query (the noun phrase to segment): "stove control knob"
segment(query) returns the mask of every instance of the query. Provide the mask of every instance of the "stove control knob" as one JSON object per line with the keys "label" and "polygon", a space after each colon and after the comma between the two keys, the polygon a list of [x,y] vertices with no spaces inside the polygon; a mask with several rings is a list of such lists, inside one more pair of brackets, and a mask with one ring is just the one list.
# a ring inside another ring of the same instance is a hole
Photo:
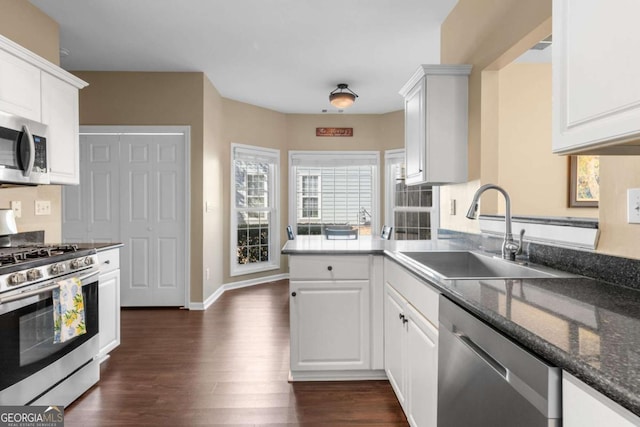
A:
{"label": "stove control knob", "polygon": [[58,264],[53,264],[50,268],[51,275],[52,274],[58,274],[63,273],[66,271],[66,267],[64,263],[56,263]]}
{"label": "stove control knob", "polygon": [[71,261],[70,262],[70,268],[73,270],[80,268],[84,265],[83,260],[84,259],[79,258]]}
{"label": "stove control knob", "polygon": [[26,282],[27,279],[24,273],[13,273],[15,274],[11,274],[8,278],[7,281],[9,286],[15,286],[20,284]]}
{"label": "stove control knob", "polygon": [[86,257],[84,260],[84,264],[87,266],[94,264],[94,262],[93,258],[89,257]]}
{"label": "stove control knob", "polygon": [[26,274],[27,280],[31,281],[39,279],[43,277],[43,275],[41,271],[37,269],[30,269],[32,270],[28,270]]}

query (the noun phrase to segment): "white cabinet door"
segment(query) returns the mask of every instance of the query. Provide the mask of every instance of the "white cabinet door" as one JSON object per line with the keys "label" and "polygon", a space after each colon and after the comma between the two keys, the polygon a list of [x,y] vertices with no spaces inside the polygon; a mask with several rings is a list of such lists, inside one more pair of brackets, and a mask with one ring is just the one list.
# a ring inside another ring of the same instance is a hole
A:
{"label": "white cabinet door", "polygon": [[111,351],[120,344],[120,270],[114,270],[99,276],[99,346],[100,348],[99,357],[104,357]]}
{"label": "white cabinet door", "polygon": [[407,417],[410,425],[422,427],[437,427],[437,397],[438,349],[437,345],[438,339],[438,330],[409,304],[405,312],[408,319],[407,328],[407,343],[406,347],[407,359],[407,395],[408,405]]}
{"label": "white cabinet door", "polygon": [[356,281],[290,281],[291,371],[336,370],[357,370],[370,368],[370,321],[369,298],[369,282],[364,280]]}
{"label": "white cabinet door", "polygon": [[59,79],[43,71],[42,76],[42,120],[48,127],[48,136],[47,140],[49,150],[48,155],[51,184],[79,184],[79,141],[78,137],[79,127],[79,112],[78,89],[70,84]]}
{"label": "white cabinet door", "polygon": [[385,371],[400,403],[405,410],[406,399],[405,388],[405,340],[406,331],[404,319],[406,301],[392,288],[388,285],[385,285],[384,318],[384,351]]}
{"label": "white cabinet door", "polygon": [[[599,149],[612,143],[640,138],[640,60],[637,53],[640,49],[640,32],[635,30],[637,18],[640,14],[640,2],[633,0],[590,1],[578,0],[553,0],[553,149],[554,153],[574,153],[592,149]],[[625,147],[615,146],[599,152],[606,154],[615,154]]]}
{"label": "white cabinet door", "polygon": [[405,111],[405,179],[407,184],[422,182],[426,180],[424,173],[425,127],[425,80],[421,79],[407,94],[404,101]]}
{"label": "white cabinet door", "polygon": [[471,65],[422,65],[400,91],[405,100],[405,143],[406,183],[410,185],[425,183],[434,184],[458,183],[467,181],[468,93],[468,77],[471,70]]}
{"label": "white cabinet door", "polygon": [[7,52],[0,50],[0,111],[6,112],[40,122],[41,118],[40,70],[36,67],[13,55]]}
{"label": "white cabinet door", "polygon": [[567,373],[563,371],[562,388],[562,425],[565,427],[630,427],[640,425],[640,418],[590,387],[581,381]]}

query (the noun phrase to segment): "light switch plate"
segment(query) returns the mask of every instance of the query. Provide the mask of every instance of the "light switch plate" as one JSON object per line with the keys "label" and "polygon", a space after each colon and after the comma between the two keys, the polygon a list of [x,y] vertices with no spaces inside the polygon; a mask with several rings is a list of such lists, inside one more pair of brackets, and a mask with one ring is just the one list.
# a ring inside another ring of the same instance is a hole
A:
{"label": "light switch plate", "polygon": [[633,189],[627,189],[627,205],[628,223],[640,223],[640,188]]}

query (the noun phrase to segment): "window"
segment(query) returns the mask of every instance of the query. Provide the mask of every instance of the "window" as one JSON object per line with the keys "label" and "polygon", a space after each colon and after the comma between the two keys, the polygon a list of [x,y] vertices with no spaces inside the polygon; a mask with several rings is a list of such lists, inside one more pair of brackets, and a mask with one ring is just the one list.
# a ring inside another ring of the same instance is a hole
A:
{"label": "window", "polygon": [[377,230],[379,221],[377,217],[378,207],[377,172],[379,157],[378,152],[331,152],[293,151],[289,153],[290,169],[290,217],[298,235],[317,235],[324,234],[327,228],[356,229],[359,236],[372,234],[372,229]]}
{"label": "window", "polygon": [[392,238],[396,240],[428,240],[437,238],[438,216],[438,205],[439,197],[438,188],[423,184],[410,186],[404,184],[404,150],[389,150],[385,154],[387,188],[386,209],[386,217],[387,225],[394,226]]}
{"label": "window", "polygon": [[276,208],[278,204],[277,190],[279,186],[278,181],[279,150],[275,150],[236,144],[232,144],[231,232],[231,276],[251,273],[279,268],[279,223]]}
{"label": "window", "polygon": [[300,188],[298,204],[301,210],[298,216],[302,219],[320,219],[321,217],[319,192],[321,176],[319,175],[301,175],[299,185]]}

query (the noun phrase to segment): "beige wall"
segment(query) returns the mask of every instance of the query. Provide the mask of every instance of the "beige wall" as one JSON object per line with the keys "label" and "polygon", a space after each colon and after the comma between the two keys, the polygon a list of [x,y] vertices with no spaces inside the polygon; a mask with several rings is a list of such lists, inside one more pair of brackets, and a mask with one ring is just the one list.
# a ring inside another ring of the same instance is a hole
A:
{"label": "beige wall", "polygon": [[[203,279],[202,300],[213,294],[218,287],[225,282],[224,267],[224,254],[228,252],[226,242],[212,237],[220,234],[220,231],[225,229],[225,217],[224,178],[225,166],[228,162],[222,133],[223,123],[223,99],[208,78],[204,77],[203,157],[202,184],[203,192],[199,207],[204,213],[202,224],[202,253]],[[205,210],[208,202],[210,206],[210,211]],[[207,268],[210,272],[208,279],[206,273]]]}
{"label": "beige wall", "polygon": [[[550,149],[551,143],[551,63],[513,63],[499,70],[498,122],[499,132],[498,156],[499,166],[497,183],[505,188],[511,196],[513,214],[549,216],[598,217],[598,208],[568,208],[568,157],[553,155]],[[504,213],[504,202],[500,197],[498,210]]]}
{"label": "beige wall", "polygon": [[224,220],[222,229],[220,234],[223,246],[223,283],[229,283],[284,273],[288,272],[287,258],[282,256],[280,269],[261,273],[257,273],[231,277],[230,272],[230,238],[230,214],[231,154],[230,149],[231,143],[235,143],[276,149],[280,150],[280,201],[278,213],[281,227],[280,232],[282,246],[286,238],[283,230],[287,223],[287,191],[288,187],[287,150],[286,132],[287,126],[287,116],[281,113],[228,99],[223,100],[223,143],[221,149],[223,172],[221,180],[224,204],[222,208],[222,213]]}
{"label": "beige wall", "polygon": [[[282,245],[286,239],[285,226],[289,224],[288,211],[288,151],[291,150],[380,151],[381,169],[385,150],[404,147],[403,111],[380,115],[318,115],[284,114],[232,100],[224,99],[223,158],[230,159],[229,149],[232,142],[276,149],[280,149],[280,205],[279,218],[281,226],[280,235]],[[281,269],[262,273],[230,277],[230,251],[224,250],[224,283],[228,283],[288,272],[287,257],[281,257]],[[225,247],[229,247],[230,237],[230,193],[230,161],[226,160],[224,174],[224,231],[223,236]],[[349,138],[337,138],[315,137],[315,127],[353,127],[355,136]]]}
{"label": "beige wall", "polygon": [[[89,86],[80,92],[80,125],[186,125],[191,127],[191,193],[191,244],[190,289],[192,302],[203,302],[203,255],[205,251],[203,229],[203,200],[204,188],[203,165],[205,161],[204,154],[204,113],[208,111],[208,124],[216,122],[215,89],[207,89],[208,101],[206,108],[204,102],[205,78],[203,73],[158,73],[136,72],[75,72],[77,76],[88,82]],[[215,134],[208,134],[207,147],[215,144]],[[214,251],[207,245],[208,252]],[[206,225],[210,226],[209,218]]]}
{"label": "beige wall", "polygon": [[[470,79],[469,126],[470,182],[462,184],[443,187],[441,194],[441,226],[462,231],[478,231],[477,222],[466,220],[462,214],[451,216],[446,208],[451,198],[458,199],[458,205],[465,209],[478,185],[498,180],[506,186],[516,173],[513,165],[502,166],[506,159],[521,158],[512,147],[507,146],[506,134],[517,135],[515,130],[505,131],[495,118],[497,113],[508,114],[498,101],[514,102],[506,98],[496,98],[496,94],[503,92],[500,87],[514,82],[502,82],[497,71],[504,68],[528,48],[551,33],[551,0],[460,0],[442,26],[441,59],[443,63],[468,63],[475,66]],[[640,226],[626,223],[626,189],[640,187],[640,160],[635,157],[602,156],[600,166],[600,200],[598,213],[601,235],[597,251],[601,253],[640,259],[640,254],[636,249],[640,234]],[[539,173],[534,164],[566,164],[566,157],[549,158],[551,147],[549,141],[530,147],[526,153],[528,161],[522,165],[521,173],[526,175]],[[552,180],[544,186],[553,197],[553,204],[558,206],[566,187],[566,176],[561,181]],[[500,211],[496,195],[484,198],[482,212],[494,213]],[[515,212],[526,214],[538,208],[531,206],[528,212],[520,211],[518,204],[524,205],[530,202],[521,198],[523,193],[513,194]],[[569,216],[594,216],[596,210],[571,209],[566,211]],[[518,189],[531,185],[519,180]],[[558,180],[562,174],[553,169]],[[541,208],[540,215],[547,215]]]}
{"label": "beige wall", "polygon": [[29,50],[43,57],[54,64],[59,65],[60,61],[59,50],[59,25],[47,15],[37,8],[25,0],[0,0],[0,34],[8,38]]}
{"label": "beige wall", "polygon": [[[57,23],[27,1],[5,0],[0,0],[0,34],[21,45],[55,64],[59,64],[59,27]],[[4,188],[0,189],[0,208],[9,208],[9,203],[14,200],[22,202],[22,217],[15,219],[19,232],[44,230],[46,243],[61,242],[61,187],[52,185],[50,186]],[[35,217],[35,200],[47,200],[51,202],[51,215]]]}

